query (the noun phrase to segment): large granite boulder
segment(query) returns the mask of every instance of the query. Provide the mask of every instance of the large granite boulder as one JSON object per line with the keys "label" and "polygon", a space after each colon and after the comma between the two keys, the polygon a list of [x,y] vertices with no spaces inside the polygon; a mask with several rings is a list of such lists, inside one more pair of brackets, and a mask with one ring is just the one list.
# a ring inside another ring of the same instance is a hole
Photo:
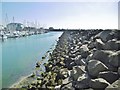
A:
{"label": "large granite boulder", "polygon": [[87,44],[83,45],[80,47],[80,53],[82,58],[86,58],[89,54],[89,50],[87,46]]}
{"label": "large granite boulder", "polygon": [[64,60],[65,66],[66,67],[70,70],[72,69],[72,68],[75,64],[71,58],[67,58],[69,59]]}
{"label": "large granite boulder", "polygon": [[118,71],[118,68],[113,66],[108,63],[106,66],[107,66],[109,71],[116,72]]}
{"label": "large granite boulder", "polygon": [[67,79],[64,79],[62,85],[61,84],[60,88],[56,88],[56,89],[65,90],[71,90],[69,89],[76,90],[72,87],[72,83],[73,82],[69,81],[69,78],[65,78]]}
{"label": "large granite boulder", "polygon": [[114,36],[110,34],[111,32],[111,30],[107,30],[103,31],[99,33],[94,37],[97,38],[101,38],[103,40],[101,41],[107,42],[107,41],[112,39],[113,37]]}
{"label": "large granite boulder", "polygon": [[100,72],[105,71],[108,69],[103,63],[97,60],[90,60],[88,63],[87,69],[89,74],[94,77],[97,77]]}
{"label": "large granite boulder", "polygon": [[120,90],[120,79],[117,80],[113,83],[105,88],[105,90]]}
{"label": "large granite boulder", "polygon": [[63,79],[67,78],[69,74],[68,73],[68,69],[66,68],[63,69],[62,70],[61,68],[60,73],[63,78]]}
{"label": "large granite boulder", "polygon": [[[62,86],[60,89],[61,90],[76,90],[72,87],[72,83],[68,83],[63,85]],[[60,90],[58,89],[60,88],[56,88],[56,90]]]}
{"label": "large granite boulder", "polygon": [[96,39],[95,42],[95,47],[99,50],[100,50],[104,49],[104,45],[105,45],[101,39]]}
{"label": "large granite boulder", "polygon": [[78,78],[79,77],[83,74],[85,73],[85,67],[83,66],[74,66],[70,73],[70,78],[73,80],[77,80]]}
{"label": "large granite boulder", "polygon": [[88,48],[91,49],[95,48],[96,46],[95,47],[95,42],[92,41],[88,44]]}
{"label": "large granite boulder", "polygon": [[84,59],[80,59],[73,61],[77,64],[76,65],[80,66],[84,65],[85,67],[86,63],[86,59],[82,58]]}
{"label": "large granite boulder", "polygon": [[93,53],[92,53],[88,55],[86,59],[86,63],[88,63],[89,60],[93,59]]}
{"label": "large granite boulder", "polygon": [[104,89],[109,85],[110,85],[107,81],[102,78],[97,78],[99,79],[91,79],[91,81],[89,83],[90,87],[94,89]]}
{"label": "large granite boulder", "polygon": [[83,74],[79,77],[78,77],[77,81],[73,81],[72,84],[73,87],[77,89],[84,89],[89,88],[89,83],[90,79],[88,75],[85,73]]}
{"label": "large granite boulder", "polygon": [[120,41],[115,40],[117,39],[113,39],[111,40],[110,40],[105,44],[104,49],[107,50],[120,50]]}
{"label": "large granite boulder", "polygon": [[111,84],[116,81],[119,77],[118,73],[116,72],[108,71],[104,71],[106,72],[100,72],[98,77],[101,78],[105,79],[107,81]]}
{"label": "large granite boulder", "polygon": [[76,67],[76,63],[74,61],[70,63],[69,62],[68,68],[67,66],[68,70],[72,70],[75,65]]}
{"label": "large granite boulder", "polygon": [[105,64],[108,64],[109,62],[109,57],[112,53],[113,55],[113,52],[108,50],[97,50],[93,53],[92,58],[95,59],[99,60]]}
{"label": "large granite boulder", "polygon": [[120,30],[114,30],[113,34],[114,32],[114,38],[117,38],[115,39],[120,40]]}
{"label": "large granite boulder", "polygon": [[116,51],[118,52],[113,53],[110,57],[109,61],[110,65],[112,65],[116,67],[120,67],[120,51]]}

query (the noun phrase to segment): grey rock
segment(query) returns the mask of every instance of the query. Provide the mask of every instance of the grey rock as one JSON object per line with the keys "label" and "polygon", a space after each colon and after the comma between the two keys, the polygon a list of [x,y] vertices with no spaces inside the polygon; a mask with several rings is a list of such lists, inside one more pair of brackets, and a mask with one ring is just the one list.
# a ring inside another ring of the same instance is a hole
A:
{"label": "grey rock", "polygon": [[117,72],[118,70],[118,68],[113,66],[108,63],[107,66],[109,71]]}
{"label": "grey rock", "polygon": [[68,83],[64,85],[63,84],[60,90],[76,90],[72,87],[72,83]]}
{"label": "grey rock", "polygon": [[112,56],[113,52],[112,51],[106,50],[98,50],[94,52],[92,58],[95,59],[99,60],[105,64],[108,64],[109,62],[109,58],[111,54]]}
{"label": "grey rock", "polygon": [[113,83],[105,88],[105,90],[120,90],[120,79],[117,80]]}
{"label": "grey rock", "polygon": [[83,44],[88,44],[90,42],[86,40],[85,41],[84,39]]}
{"label": "grey rock", "polygon": [[89,60],[93,59],[93,53],[92,53],[88,55],[86,59],[86,63],[88,63]]}
{"label": "grey rock", "polygon": [[107,81],[111,84],[117,80],[118,78],[119,80],[119,76],[117,72],[107,71],[103,72],[100,72],[98,77],[101,78],[105,79]]}
{"label": "grey rock", "polygon": [[90,79],[88,75],[86,74],[87,73],[83,74],[79,77],[78,78],[76,82],[75,80],[72,84],[73,87],[77,89],[84,89],[89,88],[89,83]]}
{"label": "grey rock", "polygon": [[104,71],[108,69],[103,63],[97,60],[90,60],[88,63],[87,69],[89,74],[94,77],[97,77],[99,73],[100,72]]}
{"label": "grey rock", "polygon": [[67,78],[69,74],[68,75],[68,71],[67,68],[63,68],[65,69],[61,69],[60,72],[60,74],[64,77],[62,78]]}
{"label": "grey rock", "polygon": [[120,30],[114,30],[113,35],[114,33],[114,38],[117,38],[115,39],[120,40]]}
{"label": "grey rock", "polygon": [[64,63],[65,61],[65,65],[70,71],[72,68],[75,64],[72,59],[68,58],[70,59],[65,60]]}
{"label": "grey rock", "polygon": [[89,54],[89,50],[86,43],[84,46],[83,44],[80,48],[80,53],[82,57],[82,58],[86,58],[90,53]]}
{"label": "grey rock", "polygon": [[85,66],[87,62],[86,59],[85,60],[84,58],[80,60],[80,65],[81,65]]}
{"label": "grey rock", "polygon": [[90,44],[88,44],[88,48],[91,49],[95,48],[95,42],[90,42]]}
{"label": "grey rock", "polygon": [[88,48],[86,43],[84,46],[83,44],[80,48],[81,53],[82,52],[86,52],[90,50]]}
{"label": "grey rock", "polygon": [[86,90],[95,90],[91,88],[87,89],[83,89]]}
{"label": "grey rock", "polygon": [[120,66],[118,69],[118,73],[120,76]]}
{"label": "grey rock", "polygon": [[76,64],[75,62],[71,62],[68,66],[67,68],[70,70],[72,70],[73,66],[77,65]]}
{"label": "grey rock", "polygon": [[85,67],[83,66],[74,66],[70,73],[70,78],[73,80],[77,80],[79,76],[80,77],[84,72],[85,74],[85,69],[84,71]]}
{"label": "grey rock", "polygon": [[70,54],[70,58],[75,58],[76,56],[76,54]]}
{"label": "grey rock", "polygon": [[81,59],[81,55],[76,55],[76,57],[72,60],[80,60]]}
{"label": "grey rock", "polygon": [[120,67],[120,60],[119,62],[120,58],[120,51],[116,51],[118,52],[114,53],[110,56],[109,63],[114,66],[116,67]]}
{"label": "grey rock", "polygon": [[36,67],[40,67],[41,63],[39,60],[36,64]]}
{"label": "grey rock", "polygon": [[73,61],[77,64],[75,65],[80,65],[78,66],[84,65],[85,67],[86,63],[85,59],[81,59]]}
{"label": "grey rock", "polygon": [[65,78],[67,79],[64,79],[62,85],[60,86],[60,90],[72,90],[70,89],[74,90],[73,86],[72,88],[72,83],[73,82],[69,81],[69,78]]}
{"label": "grey rock", "polygon": [[120,41],[115,40],[117,39],[113,39],[111,40],[110,40],[105,44],[104,49],[107,50],[120,50]]}
{"label": "grey rock", "polygon": [[113,37],[110,35],[111,31],[112,30],[107,30],[103,31],[99,33],[94,37],[97,38],[101,38],[103,42],[104,41],[105,42],[112,39]]}
{"label": "grey rock", "polygon": [[104,45],[105,45],[102,41],[101,39],[96,39],[95,43],[95,47],[99,50],[104,49]]}
{"label": "grey rock", "polygon": [[99,79],[91,79],[91,81],[89,83],[90,87],[94,89],[104,89],[109,85],[110,85],[107,81],[102,78],[97,78]]}

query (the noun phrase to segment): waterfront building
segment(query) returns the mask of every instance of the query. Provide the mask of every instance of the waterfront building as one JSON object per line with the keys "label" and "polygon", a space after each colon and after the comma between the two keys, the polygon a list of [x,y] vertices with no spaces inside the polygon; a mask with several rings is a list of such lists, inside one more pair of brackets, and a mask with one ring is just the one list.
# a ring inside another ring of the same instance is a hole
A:
{"label": "waterfront building", "polygon": [[10,23],[8,24],[7,25],[7,30],[12,31],[19,31],[23,30],[24,26],[23,24],[19,23]]}

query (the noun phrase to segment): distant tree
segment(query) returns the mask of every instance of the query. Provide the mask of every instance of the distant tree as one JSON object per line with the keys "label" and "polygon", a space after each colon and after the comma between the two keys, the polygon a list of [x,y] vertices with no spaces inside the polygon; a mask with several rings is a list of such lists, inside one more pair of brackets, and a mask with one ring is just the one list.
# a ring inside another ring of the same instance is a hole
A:
{"label": "distant tree", "polygon": [[45,29],[42,27],[40,27],[40,29]]}
{"label": "distant tree", "polygon": [[53,27],[49,27],[49,30],[53,30],[54,28]]}

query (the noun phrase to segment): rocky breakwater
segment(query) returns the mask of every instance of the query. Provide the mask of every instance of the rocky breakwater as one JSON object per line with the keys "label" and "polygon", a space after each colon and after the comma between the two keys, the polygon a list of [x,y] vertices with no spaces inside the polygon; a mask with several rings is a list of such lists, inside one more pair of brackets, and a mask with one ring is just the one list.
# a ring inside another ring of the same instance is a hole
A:
{"label": "rocky breakwater", "polygon": [[120,88],[120,35],[120,31],[118,30],[82,30],[80,31],[65,31],[59,39],[57,43],[56,47],[50,55],[48,62],[44,64],[45,68],[46,71],[42,73],[40,78],[39,79],[38,78],[36,83],[32,84],[32,86],[28,88],[42,88],[64,90],[82,90],[80,89],[89,90],[94,90],[98,89],[103,90],[108,90],[112,88],[114,90]]}

